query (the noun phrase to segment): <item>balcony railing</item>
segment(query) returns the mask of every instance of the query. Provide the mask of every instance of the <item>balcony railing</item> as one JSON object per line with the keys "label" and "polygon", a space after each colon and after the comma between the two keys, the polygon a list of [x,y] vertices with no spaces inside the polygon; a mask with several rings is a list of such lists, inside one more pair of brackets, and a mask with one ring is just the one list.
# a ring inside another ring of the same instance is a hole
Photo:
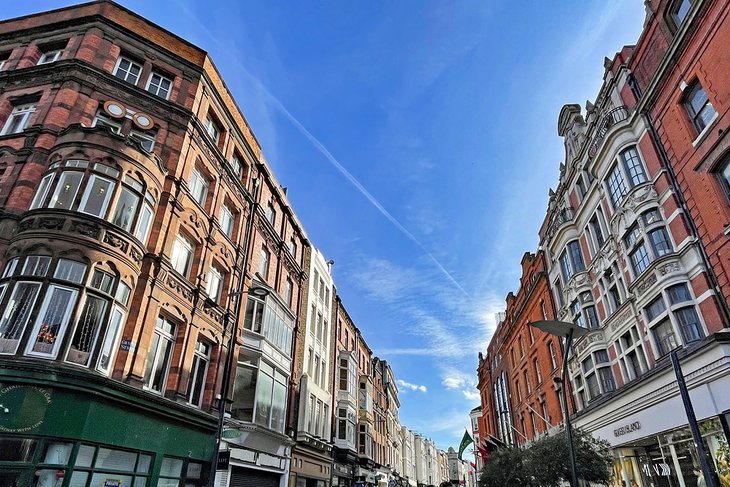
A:
{"label": "balcony railing", "polygon": [[610,128],[620,122],[629,118],[629,112],[626,106],[620,106],[605,113],[597,122],[595,128],[595,132],[588,148],[588,156],[590,160],[595,156],[602,142]]}

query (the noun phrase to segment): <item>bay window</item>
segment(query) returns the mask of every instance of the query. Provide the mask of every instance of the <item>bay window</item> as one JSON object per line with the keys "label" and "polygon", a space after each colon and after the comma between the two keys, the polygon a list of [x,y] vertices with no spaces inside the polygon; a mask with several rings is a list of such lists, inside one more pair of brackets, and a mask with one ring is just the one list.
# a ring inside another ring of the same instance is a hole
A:
{"label": "bay window", "polygon": [[144,376],[144,384],[145,388],[156,392],[163,393],[165,388],[172,355],[172,350],[174,345],[176,332],[176,325],[171,322],[163,316],[158,316],[156,326],[149,349],[146,364]]}
{"label": "bay window", "polygon": [[571,309],[573,317],[573,322],[577,325],[584,328],[595,329],[600,325],[593,300],[593,297],[590,291],[586,291],[581,293],[575,301],[571,305]]}
{"label": "bay window", "polygon": [[614,210],[623,200],[630,189],[647,181],[647,176],[637,149],[634,145],[620,152],[617,163],[609,170],[606,182],[606,188]]}
{"label": "bay window", "polygon": [[581,368],[586,382],[576,380],[576,388],[584,388],[578,393],[585,407],[586,400],[589,402],[606,393],[615,390],[616,386],[611,367],[607,350],[597,350],[586,357],[581,363]]}
{"label": "bay window", "polygon": [[637,221],[627,232],[624,238],[624,243],[636,278],[645,271],[652,261],[673,251],[673,247],[658,208],[643,212]]}
{"label": "bay window", "polygon": [[686,283],[680,283],[667,288],[661,293],[644,308],[647,323],[652,332],[659,357],[684,344],[688,344],[702,339],[705,335],[704,328],[695,307],[689,288]]}
{"label": "bay window", "polygon": [[[125,231],[132,234],[142,242],[146,242],[154,211],[155,199],[142,183],[129,175],[121,177],[120,169],[96,162],[91,166],[87,160],[68,160],[50,165],[49,172],[41,179],[29,209],[46,208],[76,211],[104,219]],[[77,204],[79,192],[81,196]]]}
{"label": "bay window", "polygon": [[253,332],[261,334],[271,344],[287,356],[291,357],[294,319],[290,311],[270,295],[266,300],[249,295],[244,318],[244,328]]}
{"label": "bay window", "polygon": [[239,359],[234,387],[234,399],[232,407],[232,417],[239,420],[252,422],[281,433],[284,433],[288,376],[264,360],[241,356]]}
{"label": "bay window", "polygon": [[625,378],[625,382],[629,382],[639,377],[648,370],[648,366],[641,337],[637,327],[633,326],[615,341],[614,346],[621,371]]}

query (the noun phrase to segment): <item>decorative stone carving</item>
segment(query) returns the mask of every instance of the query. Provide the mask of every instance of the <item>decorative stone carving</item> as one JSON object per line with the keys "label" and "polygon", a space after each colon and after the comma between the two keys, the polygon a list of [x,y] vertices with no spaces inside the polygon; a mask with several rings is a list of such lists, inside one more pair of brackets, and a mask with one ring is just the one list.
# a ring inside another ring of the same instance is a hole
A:
{"label": "decorative stone carving", "polygon": [[142,261],[143,255],[135,246],[131,246],[129,254],[132,259],[133,259],[135,263],[140,264]]}
{"label": "decorative stone carving", "polygon": [[129,242],[121,237],[110,232],[106,232],[104,236],[103,242],[121,250],[126,253],[129,247]]}
{"label": "decorative stone carving", "polygon": [[657,270],[662,277],[670,273],[682,271],[682,267],[680,263],[676,261],[672,262],[669,262],[658,267]]}
{"label": "decorative stone carving", "polygon": [[168,274],[166,281],[167,285],[178,294],[184,297],[187,301],[192,302],[193,298],[193,292],[189,289],[183,284],[176,279],[172,274]]}
{"label": "decorative stone carving", "polygon": [[657,278],[656,274],[652,272],[652,273],[644,277],[636,287],[636,292],[637,296],[643,295],[646,291],[648,289],[652,286],[657,282]]}
{"label": "decorative stone carving", "polygon": [[74,232],[90,238],[98,239],[100,234],[101,229],[98,225],[80,221],[72,220],[69,229],[70,232]]}

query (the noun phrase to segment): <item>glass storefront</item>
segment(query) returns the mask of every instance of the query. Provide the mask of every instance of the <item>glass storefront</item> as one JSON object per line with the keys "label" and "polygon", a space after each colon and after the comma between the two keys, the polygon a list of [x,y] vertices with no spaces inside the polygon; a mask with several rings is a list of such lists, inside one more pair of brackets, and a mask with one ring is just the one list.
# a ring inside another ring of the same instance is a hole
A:
{"label": "glass storefront", "polygon": [[[611,487],[703,487],[707,485],[703,478],[699,464],[697,451],[694,445],[689,426],[641,439],[614,449],[614,474]],[[724,432],[719,418],[715,417],[700,422],[700,428],[705,446],[711,458],[711,465],[718,476],[721,487],[730,487],[730,451],[727,438]]]}

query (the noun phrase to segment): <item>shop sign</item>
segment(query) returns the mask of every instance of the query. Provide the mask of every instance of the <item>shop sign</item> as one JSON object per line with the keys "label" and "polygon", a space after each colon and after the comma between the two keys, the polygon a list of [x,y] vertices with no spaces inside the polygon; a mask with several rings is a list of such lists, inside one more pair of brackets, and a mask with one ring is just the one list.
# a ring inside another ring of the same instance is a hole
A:
{"label": "shop sign", "polygon": [[666,463],[661,463],[650,465],[645,462],[642,466],[642,470],[647,477],[652,477],[652,472],[657,476],[664,476],[668,477],[671,476],[671,470],[670,466]]}
{"label": "shop sign", "polygon": [[222,431],[221,436],[223,438],[229,439],[236,438],[240,437],[242,434],[240,430],[236,429],[226,429]]}
{"label": "shop sign", "polygon": [[634,422],[630,423],[615,429],[614,430],[614,436],[619,437],[627,434],[641,429],[641,424],[638,420]]}
{"label": "shop sign", "polygon": [[112,479],[106,478],[103,483],[103,487],[121,487],[122,483],[121,480],[117,479]]}
{"label": "shop sign", "polygon": [[120,345],[120,350],[125,351],[134,352],[136,349],[137,344],[130,339],[122,339]]}
{"label": "shop sign", "polygon": [[217,463],[216,470],[227,470],[229,466],[230,460],[230,450],[225,450],[219,452],[217,459]]}

